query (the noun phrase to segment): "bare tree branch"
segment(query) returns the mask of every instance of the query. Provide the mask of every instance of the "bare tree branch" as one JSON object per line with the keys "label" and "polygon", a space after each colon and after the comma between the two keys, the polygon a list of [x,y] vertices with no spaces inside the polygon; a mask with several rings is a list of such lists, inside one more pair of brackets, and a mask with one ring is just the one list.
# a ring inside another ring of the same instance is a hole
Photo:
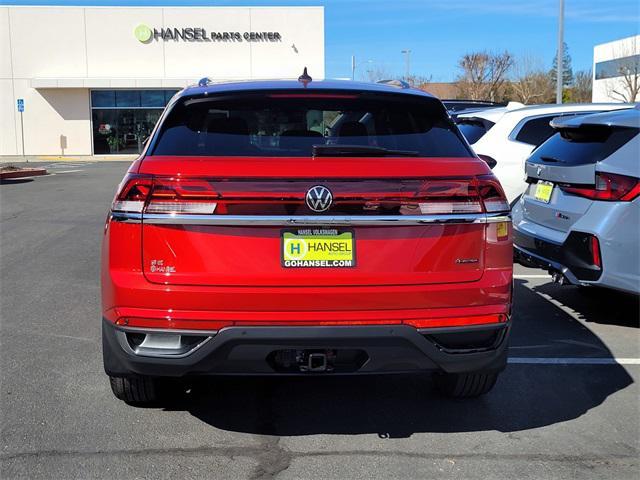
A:
{"label": "bare tree branch", "polygon": [[463,56],[459,61],[458,66],[462,72],[459,76],[456,83],[459,91],[461,95],[473,100],[489,100],[493,101],[497,100],[501,93],[508,72],[513,64],[513,58],[512,54],[506,51],[501,53],[495,53],[483,51],[469,53]]}
{"label": "bare tree branch", "polygon": [[607,80],[605,85],[607,94],[611,99],[631,103],[640,100],[640,59],[637,54],[638,50],[637,41],[635,37],[631,43],[614,49],[613,56],[617,62],[616,77]]}

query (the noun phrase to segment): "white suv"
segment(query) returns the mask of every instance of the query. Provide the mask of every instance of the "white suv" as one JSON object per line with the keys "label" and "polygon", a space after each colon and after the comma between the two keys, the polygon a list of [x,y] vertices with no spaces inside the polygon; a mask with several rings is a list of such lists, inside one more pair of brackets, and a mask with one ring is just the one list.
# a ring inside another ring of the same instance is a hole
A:
{"label": "white suv", "polygon": [[[631,104],[614,103],[584,104],[540,105],[514,109],[495,109],[459,115],[456,120],[461,130],[477,154],[490,157],[496,162],[493,172],[498,177],[511,205],[515,202],[527,187],[524,175],[524,161],[536,147],[552,136],[554,132],[549,122],[556,117],[571,116],[602,112],[619,109],[632,108]],[[474,137],[469,132],[474,125],[477,129]]]}

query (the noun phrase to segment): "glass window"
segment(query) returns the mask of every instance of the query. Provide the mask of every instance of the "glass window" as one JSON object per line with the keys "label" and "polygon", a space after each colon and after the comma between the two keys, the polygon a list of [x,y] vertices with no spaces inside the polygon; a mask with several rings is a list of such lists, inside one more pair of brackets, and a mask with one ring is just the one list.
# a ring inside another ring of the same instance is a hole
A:
{"label": "glass window", "polygon": [[203,99],[186,99],[175,105],[162,127],[153,154],[164,155],[227,156],[310,156],[314,146],[372,147],[371,154],[380,154],[381,149],[401,151],[409,155],[432,157],[469,157],[470,153],[457,130],[448,118],[440,102],[428,98],[418,99],[414,96],[372,96],[319,94],[300,97],[280,91],[276,93],[249,94],[231,97],[222,96]]}
{"label": "glass window", "polygon": [[141,152],[145,143],[161,114],[163,109],[92,109],[92,116],[94,154],[133,154]]}
{"label": "glass window", "polygon": [[549,124],[552,119],[556,117],[552,115],[533,119],[528,121],[522,126],[515,139],[517,141],[536,146],[542,143],[554,133],[553,129]]}
{"label": "glass window", "polygon": [[619,77],[631,72],[632,73],[640,73],[640,54],[621,58],[600,62],[595,65],[595,80]]}
{"label": "glass window", "polygon": [[140,107],[140,91],[130,90],[116,90],[116,107]]}
{"label": "glass window", "polygon": [[566,129],[554,134],[551,138],[534,151],[528,161],[535,163],[544,163],[550,159],[557,162],[561,162],[562,166],[573,166],[596,163],[608,157],[638,134],[638,128],[616,127],[611,127],[604,125],[584,125],[577,129]]}
{"label": "glass window", "polygon": [[91,90],[93,142],[95,154],[104,154],[115,153],[124,154],[141,152],[147,139],[150,134],[168,101],[178,90],[159,90]]}
{"label": "glass window", "polygon": [[488,121],[483,121],[472,119],[459,119],[457,123],[460,130],[470,144],[476,143],[493,125],[493,123]]}
{"label": "glass window", "polygon": [[166,106],[171,99],[178,91],[179,90],[165,90],[164,92],[165,96],[164,101],[164,105],[162,106]]}
{"label": "glass window", "polygon": [[165,90],[144,90],[140,92],[141,99],[140,106],[145,107],[158,107],[162,108],[166,105],[165,94]]}
{"label": "glass window", "polygon": [[91,103],[93,108],[104,108],[115,107],[115,91],[111,90],[91,90]]}

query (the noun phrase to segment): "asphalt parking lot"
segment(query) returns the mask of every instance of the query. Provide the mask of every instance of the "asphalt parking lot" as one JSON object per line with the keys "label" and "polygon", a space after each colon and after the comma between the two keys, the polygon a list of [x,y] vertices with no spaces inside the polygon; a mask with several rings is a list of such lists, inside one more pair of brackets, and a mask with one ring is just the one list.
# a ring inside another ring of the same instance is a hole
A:
{"label": "asphalt parking lot", "polygon": [[270,379],[230,378],[199,383],[173,404],[151,408],[134,408],[114,399],[101,367],[99,257],[102,226],[112,194],[128,165],[122,162],[89,163],[55,163],[48,167],[52,175],[28,181],[7,182],[0,186],[1,348],[2,478],[348,478],[637,478],[639,466],[640,411],[639,407],[640,349],[638,298],[626,295],[554,285],[546,272],[516,266],[515,306],[509,365],[493,391],[482,399],[453,401],[437,397],[427,377],[346,377]]}

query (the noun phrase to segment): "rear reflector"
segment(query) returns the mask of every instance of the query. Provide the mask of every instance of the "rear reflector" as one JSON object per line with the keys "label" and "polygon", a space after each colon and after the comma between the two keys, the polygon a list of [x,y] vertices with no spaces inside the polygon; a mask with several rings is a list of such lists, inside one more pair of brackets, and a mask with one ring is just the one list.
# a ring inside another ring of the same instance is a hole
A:
{"label": "rear reflector", "polygon": [[298,326],[303,328],[307,326],[311,327],[318,326],[352,326],[357,325],[361,326],[374,325],[408,325],[418,328],[435,328],[505,323],[508,318],[506,314],[491,314],[462,317],[439,318],[421,319],[397,320],[319,320],[304,322],[271,322],[202,320],[167,318],[153,318],[121,317],[116,320],[116,325],[132,327],[192,330],[219,330],[226,327],[237,326]]}
{"label": "rear reflector", "polygon": [[591,249],[592,259],[593,265],[594,265],[601,269],[602,268],[602,264],[600,252],[599,242],[597,236],[591,236],[590,249]]}

